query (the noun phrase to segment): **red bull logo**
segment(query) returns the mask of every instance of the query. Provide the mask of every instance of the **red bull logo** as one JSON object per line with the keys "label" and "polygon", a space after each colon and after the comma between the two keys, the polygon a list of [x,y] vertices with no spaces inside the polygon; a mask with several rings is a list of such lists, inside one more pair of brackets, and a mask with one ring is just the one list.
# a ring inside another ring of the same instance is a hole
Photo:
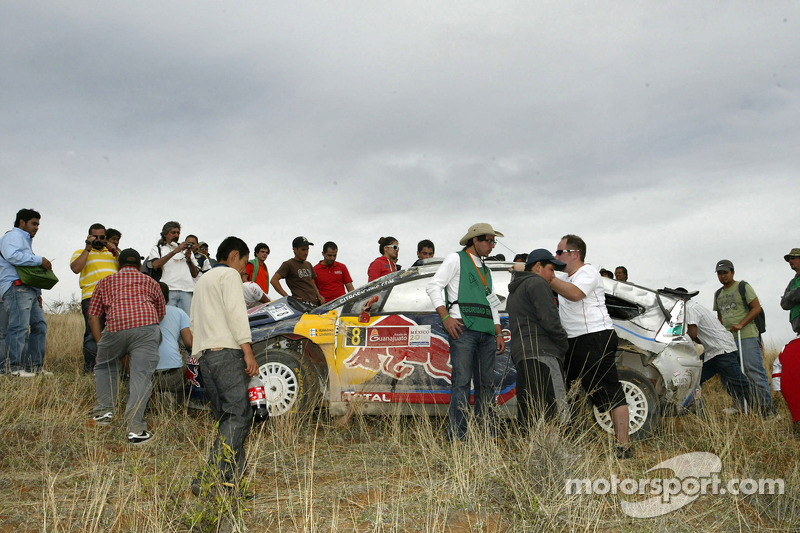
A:
{"label": "red bull logo", "polygon": [[186,381],[194,387],[198,388],[201,386],[199,382],[199,361],[195,358],[191,356],[186,358],[186,364],[185,375]]}
{"label": "red bull logo", "polygon": [[345,346],[355,347],[354,352],[343,362],[344,366],[351,368],[359,367],[384,374],[398,380],[406,379],[413,373],[416,367],[422,368],[428,376],[451,383],[452,367],[450,363],[449,344],[443,337],[432,333],[430,326],[420,326],[403,316],[391,315],[379,319],[369,326],[349,326],[345,335]]}

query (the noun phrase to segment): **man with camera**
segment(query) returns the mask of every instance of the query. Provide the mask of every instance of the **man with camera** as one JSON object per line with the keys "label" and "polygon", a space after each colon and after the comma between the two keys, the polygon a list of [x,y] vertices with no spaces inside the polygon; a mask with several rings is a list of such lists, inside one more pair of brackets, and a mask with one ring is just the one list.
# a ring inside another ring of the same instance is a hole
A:
{"label": "man with camera", "polygon": [[[118,271],[117,250],[116,246],[107,240],[106,229],[103,224],[95,223],[90,226],[84,247],[75,251],[71,258],[70,268],[74,273],[79,274],[79,285],[81,289],[81,308],[85,324],[83,343],[84,366],[83,370],[84,374],[91,373],[94,369],[97,352],[97,346],[92,334],[89,324],[88,311],[95,286],[102,279]],[[102,328],[105,322],[105,317],[101,316]]]}
{"label": "man with camera", "polygon": [[151,251],[148,258],[152,265],[152,269],[161,269],[162,273],[159,280],[167,284],[170,292],[168,305],[172,305],[183,309],[186,314],[190,315],[191,306],[194,287],[194,281],[200,270],[197,260],[194,254],[194,243],[190,242],[179,243],[181,227],[177,221],[169,221],[163,225],[160,239]]}

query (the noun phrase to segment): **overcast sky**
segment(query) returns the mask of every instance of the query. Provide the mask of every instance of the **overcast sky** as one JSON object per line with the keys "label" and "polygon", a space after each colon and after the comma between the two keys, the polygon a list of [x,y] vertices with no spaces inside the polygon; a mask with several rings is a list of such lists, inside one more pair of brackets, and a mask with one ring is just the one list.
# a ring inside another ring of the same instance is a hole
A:
{"label": "overcast sky", "polygon": [[701,291],[698,300],[709,307],[718,284],[713,266],[722,257],[733,260],[737,277],[752,283],[767,313],[767,339],[781,345],[792,337],[787,314],[777,303],[793,274],[782,256],[800,244],[800,2],[533,2],[280,2],[256,1],[5,2],[0,9],[0,212],[10,229],[17,209],[31,206],[43,214],[33,250],[52,259],[61,281],[46,299],[68,299],[78,294],[77,277],[68,268],[70,253],[82,246],[89,224],[98,221],[123,231],[122,245],[148,253],[166,220],[179,220],[184,230],[215,246],[228,234],[271,245],[270,273],[291,255],[291,238],[302,234],[316,244],[308,258],[316,264],[324,241],[334,240],[357,285],[362,284],[382,234],[400,239],[400,265],[411,265],[419,239],[432,238],[439,256],[452,252],[470,224],[484,220],[506,235],[496,250],[508,256],[540,247],[554,250],[563,233],[579,233],[588,243],[587,261],[601,267],[628,266],[631,281],[654,288],[680,285]]}

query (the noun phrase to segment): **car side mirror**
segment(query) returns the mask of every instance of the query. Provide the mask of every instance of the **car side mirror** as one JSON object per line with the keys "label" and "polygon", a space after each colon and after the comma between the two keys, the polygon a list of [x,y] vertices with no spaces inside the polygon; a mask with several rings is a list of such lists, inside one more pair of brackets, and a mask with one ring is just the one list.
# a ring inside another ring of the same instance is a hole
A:
{"label": "car side mirror", "polygon": [[377,294],[365,302],[361,310],[358,321],[361,323],[369,323],[372,305],[378,301],[379,297]]}

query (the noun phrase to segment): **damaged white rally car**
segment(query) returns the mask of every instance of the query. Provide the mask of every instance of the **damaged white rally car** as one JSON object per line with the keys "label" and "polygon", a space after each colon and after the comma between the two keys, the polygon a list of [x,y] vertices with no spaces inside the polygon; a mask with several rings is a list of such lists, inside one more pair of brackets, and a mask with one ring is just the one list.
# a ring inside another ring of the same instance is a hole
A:
{"label": "damaged white rally car", "polygon": [[[334,415],[346,413],[355,402],[364,413],[422,413],[445,416],[450,398],[450,367],[448,338],[424,288],[442,260],[430,259],[424,265],[400,271],[379,279],[322,306],[310,308],[289,296],[249,310],[254,350],[266,391],[271,417],[324,405]],[[694,406],[700,395],[701,360],[686,330],[684,307],[686,295],[664,289],[659,291],[603,278],[607,306],[620,340],[616,362],[630,411],[630,431],[632,438],[642,438],[653,433],[661,416],[681,414]],[[496,402],[500,413],[513,417],[516,411],[516,372],[508,349],[497,357],[495,372]],[[494,288],[500,297],[502,326],[508,343],[511,334],[505,309],[511,263],[490,261]],[[187,370],[194,399],[202,396],[202,384],[192,359]],[[594,411],[595,422],[605,431],[613,433],[609,412]]]}

